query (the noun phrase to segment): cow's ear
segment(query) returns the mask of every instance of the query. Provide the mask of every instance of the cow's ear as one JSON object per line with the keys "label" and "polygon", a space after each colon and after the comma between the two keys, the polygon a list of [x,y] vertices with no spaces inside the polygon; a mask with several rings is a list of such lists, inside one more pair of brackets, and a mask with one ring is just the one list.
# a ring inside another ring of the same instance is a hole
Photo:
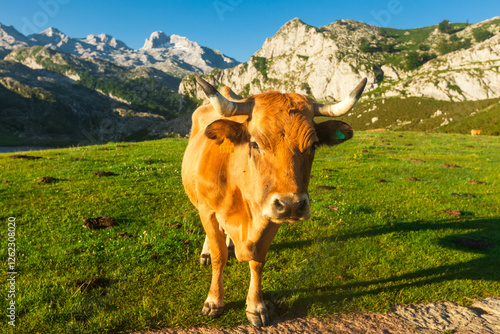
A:
{"label": "cow's ear", "polygon": [[330,120],[315,125],[315,128],[320,145],[326,145],[331,146],[335,145],[340,144],[352,138],[353,134],[352,128],[347,124],[343,122],[334,120]]}
{"label": "cow's ear", "polygon": [[226,138],[236,145],[248,142],[250,137],[247,128],[245,124],[240,123],[228,120],[217,120],[206,127],[205,132],[206,136],[210,139],[215,140],[218,145],[222,144]]}

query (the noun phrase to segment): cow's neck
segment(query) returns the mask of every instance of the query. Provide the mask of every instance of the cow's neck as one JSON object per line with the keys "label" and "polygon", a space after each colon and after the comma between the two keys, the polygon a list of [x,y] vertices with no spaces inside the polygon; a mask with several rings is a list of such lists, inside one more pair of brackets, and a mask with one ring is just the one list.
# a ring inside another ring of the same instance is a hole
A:
{"label": "cow's neck", "polygon": [[256,260],[263,261],[273,238],[276,234],[280,225],[262,217],[262,209],[260,203],[253,203],[249,196],[244,191],[254,191],[255,185],[248,181],[251,177],[248,162],[248,150],[241,148],[234,152],[228,165],[231,170],[227,175],[231,175],[231,182],[233,188],[225,192],[225,197],[224,213],[218,212],[219,220],[226,232],[234,240],[236,257],[240,261],[245,261]]}

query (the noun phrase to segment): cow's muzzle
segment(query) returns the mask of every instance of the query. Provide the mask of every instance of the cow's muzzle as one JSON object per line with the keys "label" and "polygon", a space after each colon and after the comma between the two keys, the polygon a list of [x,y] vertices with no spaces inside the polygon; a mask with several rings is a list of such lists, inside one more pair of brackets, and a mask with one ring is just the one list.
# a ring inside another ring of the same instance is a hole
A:
{"label": "cow's muzzle", "polygon": [[267,205],[263,211],[263,216],[275,222],[281,223],[282,222],[291,222],[309,219],[311,215],[309,197],[306,193],[299,194],[289,193],[283,194],[275,193],[270,198]]}

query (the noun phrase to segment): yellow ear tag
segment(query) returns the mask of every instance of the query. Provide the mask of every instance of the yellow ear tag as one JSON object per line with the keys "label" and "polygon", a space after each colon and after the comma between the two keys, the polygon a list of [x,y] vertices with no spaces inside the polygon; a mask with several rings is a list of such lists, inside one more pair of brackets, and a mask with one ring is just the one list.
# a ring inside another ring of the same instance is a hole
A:
{"label": "yellow ear tag", "polygon": [[234,144],[227,138],[225,138],[223,142],[220,146],[220,153],[230,153],[234,152]]}

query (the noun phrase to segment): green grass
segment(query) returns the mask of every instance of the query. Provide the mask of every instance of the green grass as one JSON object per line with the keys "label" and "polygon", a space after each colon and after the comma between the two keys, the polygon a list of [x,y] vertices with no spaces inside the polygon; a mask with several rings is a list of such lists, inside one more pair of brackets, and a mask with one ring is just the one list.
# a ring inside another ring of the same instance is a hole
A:
{"label": "green grass", "polygon": [[[377,98],[362,100],[358,103],[353,111],[340,119],[350,124],[355,131],[392,127],[391,129],[406,131],[417,131],[440,132],[470,134],[470,129],[482,129],[485,135],[500,135],[500,124],[497,117],[500,107],[500,98],[475,101],[465,101],[459,102],[443,101],[427,98],[412,97],[406,98],[392,97],[390,98]],[[448,126],[442,125],[446,119],[450,122]],[[371,122],[374,117],[379,119],[375,122]],[[439,110],[441,111],[440,115],[435,114]]]}
{"label": "green grass", "polygon": [[[210,284],[211,268],[200,268],[198,256],[205,236],[197,214],[184,193],[180,177],[181,160],[187,139],[168,139],[123,145],[110,143],[106,145],[33,152],[28,154],[44,157],[38,160],[9,159],[10,154],[0,154],[0,198],[2,227],[2,264],[7,262],[7,217],[15,217],[17,261],[16,333],[116,333],[165,327],[216,326],[233,326],[247,323],[244,306],[249,280],[248,264],[231,259],[225,271],[226,307],[221,319],[209,319],[199,315]],[[351,141],[336,147],[319,149],[313,167],[310,190],[313,219],[303,223],[282,226],[271,247],[264,273],[264,295],[273,319],[300,316],[321,316],[352,311],[386,312],[393,304],[449,300],[466,304],[470,299],[500,294],[500,174],[500,143],[497,137],[393,132],[375,133],[357,132]],[[111,229],[92,231],[83,228],[83,217],[114,216],[119,224]],[[477,238],[495,244],[495,248],[472,250],[453,244],[457,237]],[[109,286],[81,291],[74,283],[97,275],[108,280]],[[6,310],[6,270],[2,270],[0,308]],[[453,219],[440,211],[457,208],[465,215]],[[38,178],[51,175],[60,181],[50,184],[38,184]],[[112,171],[117,176],[96,178],[91,174],[96,171]],[[130,239],[116,238],[120,231],[133,235]],[[320,185],[336,186],[333,191],[315,189]],[[450,195],[453,193],[472,193],[476,198]],[[8,333],[10,326],[4,326],[4,317],[0,331]],[[444,168],[442,164],[457,164],[458,168]],[[487,184],[469,184],[469,180],[483,181]],[[336,212],[323,207],[338,206]],[[408,181],[407,177],[417,177],[417,182]]]}
{"label": "green grass", "polygon": [[500,102],[479,110],[473,116],[463,117],[456,117],[454,122],[442,127],[439,131],[449,133],[460,133],[469,134],[471,129],[481,129],[483,135],[491,135],[500,136],[500,120],[498,116],[500,113]]}

